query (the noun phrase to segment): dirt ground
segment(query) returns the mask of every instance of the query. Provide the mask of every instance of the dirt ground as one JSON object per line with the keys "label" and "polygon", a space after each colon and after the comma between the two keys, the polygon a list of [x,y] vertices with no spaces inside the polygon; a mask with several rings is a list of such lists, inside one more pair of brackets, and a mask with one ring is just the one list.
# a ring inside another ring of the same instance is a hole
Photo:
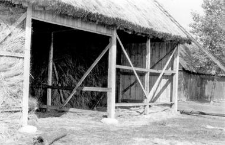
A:
{"label": "dirt ground", "polygon": [[165,107],[151,107],[149,115],[143,115],[143,108],[136,108],[116,109],[116,118],[118,119],[119,123],[115,125],[108,125],[101,122],[102,118],[106,116],[106,112],[96,111],[86,111],[78,110],[74,113],[52,111],[47,113],[37,113],[38,118],[30,117],[29,124],[36,126],[39,131],[35,134],[22,134],[17,131],[20,126],[19,118],[21,117],[21,113],[0,114],[0,144],[9,145],[32,145],[34,136],[42,136],[48,139],[57,134],[61,134],[66,133],[67,135],[54,143],[54,145],[121,145],[188,145],[221,145],[225,144],[225,117],[199,116],[183,115],[178,113],[174,113],[169,109]]}

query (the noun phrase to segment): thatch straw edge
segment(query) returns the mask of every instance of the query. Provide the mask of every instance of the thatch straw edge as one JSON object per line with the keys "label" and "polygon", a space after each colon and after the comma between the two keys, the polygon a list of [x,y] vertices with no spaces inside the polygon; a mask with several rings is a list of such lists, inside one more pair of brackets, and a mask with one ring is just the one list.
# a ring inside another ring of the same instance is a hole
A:
{"label": "thatch straw edge", "polygon": [[173,35],[169,33],[167,33],[161,32],[157,30],[157,31],[151,28],[147,28],[137,25],[125,20],[118,18],[113,18],[105,16],[101,14],[96,13],[87,11],[83,9],[75,7],[57,0],[53,1],[39,0],[38,1],[32,0],[3,0],[3,2],[9,2],[15,4],[19,4],[24,5],[24,3],[28,3],[33,5],[34,7],[38,6],[40,9],[40,7],[47,11],[51,11],[55,13],[60,15],[64,15],[75,18],[76,19],[81,19],[84,21],[91,22],[111,28],[116,28],[122,30],[128,31],[132,33],[146,36],[152,38],[159,38],[165,40],[171,40],[175,41],[179,43],[190,43],[191,41],[190,39],[182,37],[178,35]]}

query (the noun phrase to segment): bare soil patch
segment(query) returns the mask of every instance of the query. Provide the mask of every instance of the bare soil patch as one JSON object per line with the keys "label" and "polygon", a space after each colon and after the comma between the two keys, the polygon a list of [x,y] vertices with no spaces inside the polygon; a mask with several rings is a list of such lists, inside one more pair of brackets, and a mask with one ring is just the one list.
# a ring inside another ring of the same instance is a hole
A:
{"label": "bare soil patch", "polygon": [[77,113],[59,112],[53,111],[46,113],[37,113],[38,118],[37,121],[34,117],[29,120],[29,124],[34,125],[38,128],[37,134],[30,135],[26,134],[22,134],[17,131],[20,126],[19,120],[21,116],[21,113],[9,114],[1,114],[1,118],[0,125],[1,129],[0,134],[0,144],[11,145],[31,145],[33,141],[33,137],[40,135],[45,136],[50,136],[58,132],[64,132],[68,135],[54,143],[54,145],[72,145],[76,144],[93,145],[108,145],[106,144],[113,145],[149,145],[153,144],[166,145],[206,145],[221,145],[225,144],[225,118],[220,117],[200,116],[195,116],[176,114],[167,109],[159,107],[156,107],[151,109],[150,115],[142,115],[143,109],[141,108],[117,109],[117,118],[119,123],[115,125],[107,125],[102,123],[101,120],[106,114],[106,112],[96,111],[87,111],[83,112],[78,110]]}

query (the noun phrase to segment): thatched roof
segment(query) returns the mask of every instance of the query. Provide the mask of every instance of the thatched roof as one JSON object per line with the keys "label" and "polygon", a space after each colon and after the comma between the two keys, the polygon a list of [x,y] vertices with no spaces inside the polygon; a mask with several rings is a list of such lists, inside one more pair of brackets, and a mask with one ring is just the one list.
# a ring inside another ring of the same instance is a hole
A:
{"label": "thatched roof", "polygon": [[1,0],[4,1],[9,1],[15,3],[13,4],[18,4],[31,3],[34,7],[43,8],[44,10],[53,11],[58,14],[60,14],[82,19],[82,20],[94,22],[103,25],[111,27],[115,27],[119,29],[125,30],[136,33],[146,34],[151,37],[155,37],[162,38],[168,40],[186,41],[188,40],[185,34],[159,9],[153,0]]}
{"label": "thatched roof", "polygon": [[[188,71],[192,73],[202,74],[209,75],[215,75],[215,69],[219,69],[217,65],[212,61],[208,58],[208,57],[203,51],[199,50],[199,48],[194,44],[183,44],[181,45],[180,54],[180,65],[184,71],[185,70]],[[218,70],[217,73],[218,76],[225,76],[225,74],[221,71]],[[215,57],[224,65],[225,65],[222,60],[221,61],[218,57],[214,56]],[[205,63],[208,62],[209,64]]]}

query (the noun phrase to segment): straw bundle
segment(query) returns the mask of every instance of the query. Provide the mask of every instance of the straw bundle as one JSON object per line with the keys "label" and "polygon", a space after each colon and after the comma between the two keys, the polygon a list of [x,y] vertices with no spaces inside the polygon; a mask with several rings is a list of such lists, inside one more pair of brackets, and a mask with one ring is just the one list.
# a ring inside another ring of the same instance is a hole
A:
{"label": "straw bundle", "polygon": [[[53,72],[53,86],[59,86],[59,84],[62,86],[75,86],[89,67],[87,64],[87,59],[83,58],[79,58],[75,56],[71,56],[65,55],[64,57],[57,61],[57,57],[55,63],[55,67],[57,71],[58,76],[60,76],[58,81],[57,81],[55,72]],[[86,92],[78,91],[71,100],[67,106],[68,107],[83,108],[87,109],[91,108],[98,102],[101,97],[102,99],[104,94],[106,98],[106,94],[105,93],[93,92]],[[106,87],[107,78],[106,63],[108,61],[101,61],[101,63],[96,66],[88,76],[82,84],[81,86],[102,87]],[[37,86],[41,84],[46,84],[48,78],[47,77],[47,65],[43,66],[40,74],[38,75],[34,75],[36,79],[35,80],[32,84],[32,86]],[[40,87],[41,88],[34,88],[35,96],[39,97],[39,101],[45,104],[46,102],[46,93],[47,89],[44,89]],[[52,105],[57,106],[61,105],[64,102],[62,102],[59,90],[53,90],[52,93]],[[70,94],[72,90],[63,90],[63,99],[65,100]]]}
{"label": "straw bundle", "polygon": [[[0,106],[6,108],[18,107],[21,102],[23,77],[23,59],[14,58],[12,57],[0,56]],[[18,18],[23,14],[24,10],[18,7],[13,7],[12,9],[12,6],[7,4],[0,4],[0,40],[4,40],[0,45],[0,51],[10,52],[13,53],[23,53],[25,38],[24,26],[25,25],[21,24],[12,32],[10,36],[6,37],[7,33],[9,32],[11,28],[13,23],[15,23]]]}

